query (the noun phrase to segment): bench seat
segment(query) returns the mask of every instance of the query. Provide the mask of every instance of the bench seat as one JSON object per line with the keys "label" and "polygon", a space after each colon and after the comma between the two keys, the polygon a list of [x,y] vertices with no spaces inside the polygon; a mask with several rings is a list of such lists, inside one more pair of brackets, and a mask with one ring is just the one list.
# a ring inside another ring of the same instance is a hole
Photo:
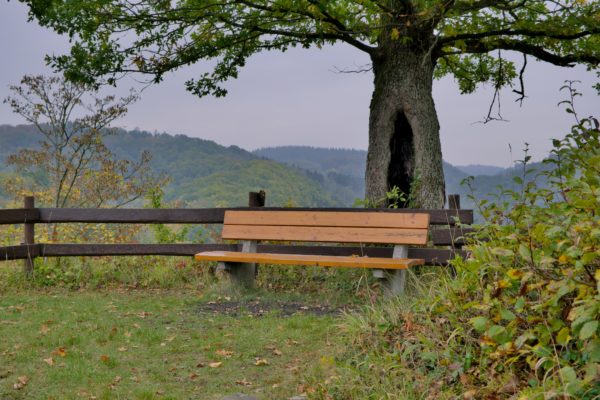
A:
{"label": "bench seat", "polygon": [[292,265],[335,267],[362,268],[383,269],[394,269],[403,270],[415,266],[424,264],[424,259],[411,259],[403,258],[399,259],[385,258],[377,258],[354,256],[334,256],[312,255],[286,254],[260,253],[227,252],[219,251],[211,251],[196,254],[196,260],[209,261],[217,261],[239,263],[275,264]]}

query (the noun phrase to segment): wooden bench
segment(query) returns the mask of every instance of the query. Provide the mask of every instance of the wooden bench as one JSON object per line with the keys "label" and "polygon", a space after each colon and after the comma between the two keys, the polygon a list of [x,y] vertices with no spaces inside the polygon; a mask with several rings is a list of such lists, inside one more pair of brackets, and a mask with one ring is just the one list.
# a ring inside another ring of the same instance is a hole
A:
{"label": "wooden bench", "polygon": [[[413,266],[424,264],[424,259],[408,259],[408,245],[426,245],[428,237],[429,213],[400,213],[394,214],[375,212],[284,211],[232,211],[225,212],[222,238],[226,240],[242,240],[242,252],[211,251],[199,253],[194,256],[198,260],[219,262],[221,267],[228,271],[235,282],[244,286],[254,286],[255,264],[279,264],[332,267],[367,268],[373,269],[376,277],[383,279],[388,292],[398,294],[403,292],[406,279],[406,270]],[[389,258],[362,257],[358,254],[351,256],[334,256],[290,254],[257,253],[257,241],[324,242],[374,244],[394,244],[393,257]]]}

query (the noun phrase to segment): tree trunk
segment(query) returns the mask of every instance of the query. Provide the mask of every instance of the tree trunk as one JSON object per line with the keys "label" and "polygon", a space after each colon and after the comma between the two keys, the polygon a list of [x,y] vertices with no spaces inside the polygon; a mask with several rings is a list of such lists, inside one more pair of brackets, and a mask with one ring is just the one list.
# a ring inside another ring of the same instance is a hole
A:
{"label": "tree trunk", "polygon": [[396,185],[406,195],[411,194],[414,200],[410,206],[436,209],[443,208],[445,201],[445,192],[441,148],[439,133],[439,125],[432,95],[433,72],[435,63],[425,50],[408,49],[396,43],[380,48],[381,52],[373,57],[374,91],[370,107],[369,132],[369,144],[366,173],[366,197],[373,202],[383,199],[388,191]]}

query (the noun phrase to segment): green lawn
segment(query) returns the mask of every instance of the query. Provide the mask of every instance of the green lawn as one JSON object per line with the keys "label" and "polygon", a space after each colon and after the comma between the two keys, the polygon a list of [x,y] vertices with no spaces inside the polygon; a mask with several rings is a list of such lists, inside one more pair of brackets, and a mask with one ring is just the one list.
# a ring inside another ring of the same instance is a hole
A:
{"label": "green lawn", "polygon": [[285,317],[274,311],[267,311],[262,315],[242,313],[235,316],[200,310],[208,305],[228,301],[190,291],[92,291],[72,292],[55,290],[48,292],[37,290],[0,295],[0,399],[219,399],[228,394],[242,392],[263,399],[285,399],[303,391],[305,374],[319,369],[325,372],[334,352],[328,337],[336,334],[336,316],[300,313]]}

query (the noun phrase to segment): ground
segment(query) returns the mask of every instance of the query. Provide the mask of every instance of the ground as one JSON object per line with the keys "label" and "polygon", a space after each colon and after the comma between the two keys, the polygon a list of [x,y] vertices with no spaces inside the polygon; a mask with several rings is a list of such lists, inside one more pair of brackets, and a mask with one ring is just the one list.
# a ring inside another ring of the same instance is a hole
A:
{"label": "ground", "polygon": [[108,290],[69,291],[57,289],[46,291],[38,289],[5,294],[0,299],[0,398],[5,399],[179,399],[184,398],[219,399],[228,394],[245,393],[261,399],[286,399],[307,390],[306,374],[326,374],[328,366],[333,364],[334,347],[328,338],[334,337],[341,309],[275,295],[251,294],[240,297],[185,291],[146,290],[142,291]]}

